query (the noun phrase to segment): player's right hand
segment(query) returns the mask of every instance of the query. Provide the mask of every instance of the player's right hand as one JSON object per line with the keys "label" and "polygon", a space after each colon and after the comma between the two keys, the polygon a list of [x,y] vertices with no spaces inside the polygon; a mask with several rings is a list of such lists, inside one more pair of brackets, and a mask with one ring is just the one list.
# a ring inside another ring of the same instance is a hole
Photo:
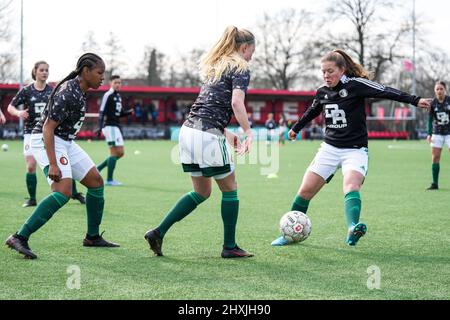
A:
{"label": "player's right hand", "polygon": [[48,176],[50,179],[56,182],[58,182],[61,180],[62,174],[58,166],[56,165],[50,165],[49,167]]}
{"label": "player's right hand", "polygon": [[239,155],[243,155],[249,152],[250,152],[253,139],[253,134],[251,129],[250,129],[245,132],[246,136],[245,140],[242,142],[237,152]]}
{"label": "player's right hand", "polygon": [[427,141],[430,145],[432,142],[432,137],[433,136],[429,135],[427,137]]}
{"label": "player's right hand", "polygon": [[298,133],[295,132],[291,129],[288,134],[289,139],[292,140],[296,140]]}
{"label": "player's right hand", "polygon": [[28,109],[24,109],[24,110],[19,111],[18,115],[19,117],[20,118],[24,120],[28,119],[29,116]]}

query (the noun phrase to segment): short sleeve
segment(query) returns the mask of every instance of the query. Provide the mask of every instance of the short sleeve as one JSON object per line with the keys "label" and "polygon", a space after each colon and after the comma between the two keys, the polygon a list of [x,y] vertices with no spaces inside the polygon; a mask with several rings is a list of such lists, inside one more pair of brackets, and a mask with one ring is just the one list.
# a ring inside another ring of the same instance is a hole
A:
{"label": "short sleeve", "polygon": [[55,121],[59,123],[63,122],[68,116],[68,111],[70,103],[71,103],[69,98],[63,94],[65,92],[63,91],[56,94],[55,94],[51,111],[48,116],[50,119]]}
{"label": "short sleeve", "polygon": [[17,107],[24,104],[26,100],[26,95],[25,88],[22,88],[16,95],[11,102],[11,105],[15,107]]}
{"label": "short sleeve", "polygon": [[232,75],[232,89],[239,89],[245,92],[247,92],[248,87],[250,82],[250,72],[251,71],[247,70],[242,72],[237,72]]}

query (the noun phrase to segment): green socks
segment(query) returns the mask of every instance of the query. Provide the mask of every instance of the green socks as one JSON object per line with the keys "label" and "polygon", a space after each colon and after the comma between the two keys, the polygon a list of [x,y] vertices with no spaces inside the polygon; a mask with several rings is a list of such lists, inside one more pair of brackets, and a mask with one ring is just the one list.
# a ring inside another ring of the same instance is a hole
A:
{"label": "green socks", "polygon": [[189,214],[200,204],[207,199],[193,191],[188,193],[181,197],[175,205],[167,214],[163,220],[158,227],[159,230],[162,238],[165,234],[173,224],[183,219]]}
{"label": "green socks", "polygon": [[432,171],[433,183],[437,185],[438,185],[438,181],[440,168],[440,164],[438,163],[433,163],[432,166]]}
{"label": "green socks", "polygon": [[101,223],[103,214],[104,206],[104,186],[97,188],[88,188],[87,191],[86,198],[87,220],[87,234],[90,236],[94,236],[99,235],[99,227]]}
{"label": "green socks", "polygon": [[117,157],[112,156],[108,158],[108,162],[107,164],[108,168],[107,177],[107,181],[112,181],[113,179],[113,174],[115,169],[116,163],[119,158]]}
{"label": "green socks", "polygon": [[53,215],[57,211],[66,204],[70,200],[66,196],[58,192],[54,192],[41,201],[32,214],[18,232],[19,235],[24,237],[29,238],[31,234],[35,232],[47,222]]}
{"label": "green socks", "polygon": [[239,208],[239,200],[237,194],[237,190],[229,192],[222,192],[221,212],[224,228],[224,246],[228,248],[233,248],[236,246],[235,237]]}
{"label": "green socks", "polygon": [[97,169],[99,172],[105,168],[108,164],[109,157],[106,159],[105,159],[102,163],[97,166]]}
{"label": "green socks", "polygon": [[27,173],[26,176],[26,184],[27,188],[30,198],[35,200],[36,198],[37,180],[36,173]]}
{"label": "green socks", "polygon": [[100,172],[102,170],[107,166],[108,168],[107,177],[107,181],[112,181],[113,179],[113,174],[116,164],[116,163],[119,158],[114,156],[110,156],[100,164],[97,166],[97,170]]}
{"label": "green socks", "polygon": [[345,195],[345,214],[348,228],[350,228],[356,225],[359,221],[361,209],[361,202],[360,195],[359,191],[351,191]]}
{"label": "green socks", "polygon": [[301,197],[297,194],[292,205],[291,211],[298,211],[302,212],[306,214],[307,212],[310,200],[306,200]]}

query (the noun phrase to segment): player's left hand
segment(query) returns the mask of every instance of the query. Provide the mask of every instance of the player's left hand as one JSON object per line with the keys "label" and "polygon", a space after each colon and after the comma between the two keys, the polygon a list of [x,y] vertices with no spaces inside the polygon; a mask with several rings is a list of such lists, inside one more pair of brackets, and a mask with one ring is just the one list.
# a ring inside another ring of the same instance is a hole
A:
{"label": "player's left hand", "polygon": [[101,128],[96,128],[98,129],[95,129],[94,133],[97,137],[98,138],[102,137],[101,136],[102,131]]}
{"label": "player's left hand", "polygon": [[58,182],[61,180],[62,174],[58,166],[56,165],[49,165],[48,176],[50,179],[56,182]]}
{"label": "player's left hand", "polygon": [[296,140],[298,134],[294,131],[291,129],[288,134],[289,139],[292,140]]}

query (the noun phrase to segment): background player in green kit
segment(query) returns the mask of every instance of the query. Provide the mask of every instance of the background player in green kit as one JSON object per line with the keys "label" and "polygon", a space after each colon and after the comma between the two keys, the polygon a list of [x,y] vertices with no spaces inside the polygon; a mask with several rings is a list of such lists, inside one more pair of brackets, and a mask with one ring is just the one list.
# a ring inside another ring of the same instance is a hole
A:
{"label": "background player in green kit", "polygon": [[[27,168],[26,180],[26,184],[29,195],[29,197],[23,205],[23,207],[37,206],[36,193],[37,184],[36,169],[36,161],[31,152],[30,143],[31,132],[40,119],[41,114],[47,103],[52,92],[53,88],[46,83],[49,75],[49,64],[44,61],[37,61],[34,66],[31,73],[34,82],[23,88],[18,92],[11,102],[7,109],[10,114],[24,120],[24,127],[23,131],[24,145],[23,151]],[[73,181],[73,187],[72,198],[77,200],[84,205],[85,201],[84,196],[77,191],[75,181]],[[17,109],[22,105],[25,107],[21,110]]]}
{"label": "background player in green kit", "polygon": [[119,92],[121,85],[121,80],[119,75],[112,75],[110,81],[110,89],[104,94],[100,108],[99,117],[99,123],[98,134],[103,133],[110,149],[110,156],[96,167],[100,171],[107,167],[107,178],[106,185],[111,186],[117,186],[122,185],[122,183],[113,179],[113,176],[117,161],[124,156],[124,142],[120,126],[120,117],[128,115],[132,113],[134,109],[123,110],[122,105],[122,100]]}
{"label": "background player in green kit", "polygon": [[144,235],[155,255],[162,256],[162,241],[168,230],[174,223],[183,219],[211,195],[211,176],[215,179],[222,193],[221,211],[224,229],[224,241],[221,256],[225,258],[232,258],[251,257],[251,254],[238,247],[235,240],[235,236],[239,207],[239,202],[237,192],[237,186],[231,152],[227,139],[231,140],[231,145],[235,146],[238,141],[237,137],[227,132],[226,128],[230,121],[233,113],[241,126],[247,138],[238,149],[240,153],[248,152],[253,137],[248,120],[244,102],[245,96],[250,79],[250,72],[247,64],[251,59],[255,49],[255,39],[252,33],[244,29],[240,30],[235,27],[228,27],[221,38],[203,59],[201,63],[201,68],[204,81],[199,95],[191,108],[187,119],[180,130],[179,141],[179,149],[183,170],[191,175],[194,190],[184,195],[167,214],[157,228],[150,230]]}
{"label": "background player in green kit", "polygon": [[431,103],[431,107],[429,112],[428,131],[427,141],[429,142],[432,148],[432,175],[433,181],[431,185],[427,190],[436,190],[439,188],[438,183],[440,167],[440,160],[442,149],[446,144],[450,151],[450,97],[446,95],[446,84],[442,81],[438,81],[435,85],[434,89],[435,93],[435,97]]}
{"label": "background player in green kit", "polygon": [[103,181],[92,160],[82,148],[74,141],[84,122],[86,109],[86,92],[91,88],[97,89],[101,85],[104,78],[105,64],[99,56],[88,53],[81,56],[77,62],[76,69],[60,82],[52,93],[39,121],[33,129],[30,141],[32,152],[37,162],[47,176],[52,192],[49,196],[41,201],[27,221],[22,226],[18,232],[10,236],[6,241],[6,245],[22,254],[27,258],[32,259],[37,258],[36,254],[31,250],[28,244],[29,237],[40,228],[62,207],[68,202],[72,193],[72,177],[78,180],[88,188],[86,199],[87,220],[87,232],[83,242],[83,246],[92,247],[115,247],[119,245],[106,241],[99,233],[99,227],[102,220],[104,205],[104,190]]}
{"label": "background player in green kit", "polygon": [[[360,191],[368,171],[368,136],[366,124],[365,103],[365,98],[380,98],[409,103],[416,106],[427,108],[430,104],[430,99],[423,99],[380,84],[369,80],[369,73],[360,65],[354,62],[351,57],[341,50],[335,50],[326,54],[321,61],[321,68],[325,85],[318,89],[314,100],[312,104],[289,132],[289,138],[295,140],[298,134],[305,125],[324,112],[326,124],[325,138],[317,154],[305,173],[302,183],[292,205],[291,210],[307,212],[310,201],[333,176],[338,169],[342,167],[345,215],[347,222],[348,232],[346,242],[353,247],[366,232],[367,228],[364,223],[359,222],[361,207]],[[289,243],[282,235],[271,243],[275,246],[281,246]]]}

